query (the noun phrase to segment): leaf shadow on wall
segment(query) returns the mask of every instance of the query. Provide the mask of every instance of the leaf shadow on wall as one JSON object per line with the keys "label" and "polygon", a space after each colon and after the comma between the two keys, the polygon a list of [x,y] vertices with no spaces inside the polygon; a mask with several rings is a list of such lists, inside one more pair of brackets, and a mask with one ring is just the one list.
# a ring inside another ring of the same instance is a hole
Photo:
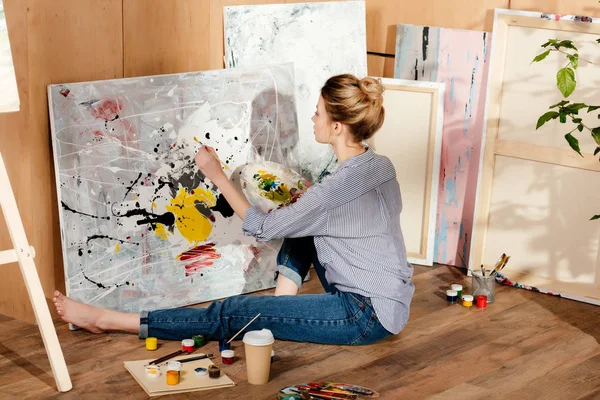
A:
{"label": "leaf shadow on wall", "polygon": [[[594,173],[574,168],[563,167],[553,168],[553,164],[531,161],[522,162],[514,157],[495,157],[494,190],[492,194],[501,200],[496,200],[492,197],[491,216],[488,227],[488,244],[493,229],[504,234],[515,234],[515,242],[506,242],[506,254],[512,254],[511,246],[513,243],[531,253],[534,260],[512,257],[511,264],[519,264],[519,270],[534,274],[542,269],[551,278],[559,280],[567,279],[575,281],[590,280],[590,265],[595,265],[597,256],[597,238],[593,234],[597,222],[589,221],[589,210],[577,205],[585,198],[591,196],[597,186],[590,181],[586,188],[582,183],[581,172]],[[524,195],[517,197],[510,194],[514,188],[515,194],[520,191]],[[509,186],[497,187],[499,181]],[[534,205],[533,201],[539,202],[544,205]],[[523,176],[526,181],[522,181],[518,176]],[[571,213],[570,218],[564,211]],[[580,231],[587,228],[587,232]]]}

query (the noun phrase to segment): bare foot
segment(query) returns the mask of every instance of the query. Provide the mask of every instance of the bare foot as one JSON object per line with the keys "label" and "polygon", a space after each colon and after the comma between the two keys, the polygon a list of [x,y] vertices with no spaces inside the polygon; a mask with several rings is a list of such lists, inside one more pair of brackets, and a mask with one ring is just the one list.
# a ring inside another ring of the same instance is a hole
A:
{"label": "bare foot", "polygon": [[103,309],[74,301],[58,291],[55,291],[53,301],[58,313],[64,321],[71,323],[83,329],[85,329],[93,333],[102,333],[105,331],[99,327],[102,325],[102,317],[105,311]]}

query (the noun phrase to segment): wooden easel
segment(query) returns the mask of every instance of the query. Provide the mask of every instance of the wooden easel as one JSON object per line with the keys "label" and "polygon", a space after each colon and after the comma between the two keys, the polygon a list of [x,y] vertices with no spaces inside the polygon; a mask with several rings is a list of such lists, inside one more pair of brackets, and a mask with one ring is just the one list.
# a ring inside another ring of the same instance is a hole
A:
{"label": "wooden easel", "polygon": [[14,249],[10,250],[0,251],[0,265],[18,262],[20,267],[45,347],[50,363],[57,387],[60,392],[66,392],[72,389],[72,385],[69,374],[48,307],[34,261],[34,248],[29,245],[6,169],[0,153],[0,208],[4,216]]}

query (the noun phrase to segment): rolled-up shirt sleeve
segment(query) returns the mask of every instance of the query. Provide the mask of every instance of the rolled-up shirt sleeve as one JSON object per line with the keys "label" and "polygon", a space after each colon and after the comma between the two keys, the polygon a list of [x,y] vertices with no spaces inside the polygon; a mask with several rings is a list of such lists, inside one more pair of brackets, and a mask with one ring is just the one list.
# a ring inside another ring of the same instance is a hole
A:
{"label": "rolled-up shirt sleeve", "polygon": [[327,211],[323,203],[318,186],[313,186],[302,196],[294,203],[280,209],[275,209],[268,213],[264,212],[255,206],[250,207],[246,212],[243,222],[242,228],[244,235],[253,236],[260,241],[267,241],[275,239],[299,237],[325,235],[327,232]]}

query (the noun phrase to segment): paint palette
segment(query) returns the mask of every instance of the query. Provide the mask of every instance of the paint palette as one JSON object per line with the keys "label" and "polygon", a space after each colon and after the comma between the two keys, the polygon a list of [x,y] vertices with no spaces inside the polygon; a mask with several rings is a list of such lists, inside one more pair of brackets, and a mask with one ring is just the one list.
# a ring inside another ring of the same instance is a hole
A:
{"label": "paint palette", "polygon": [[241,168],[237,174],[234,174],[234,182],[237,178],[237,184],[251,204],[258,207],[266,212],[274,209],[284,207],[296,201],[299,196],[295,192],[298,190],[306,190],[310,185],[302,176],[292,169],[273,162],[263,161],[265,162],[254,163],[248,164]]}
{"label": "paint palette", "polygon": [[317,400],[324,399],[333,399],[338,400],[355,399],[376,398],[381,396],[378,392],[365,387],[345,383],[323,382],[311,382],[298,385],[285,387],[278,392],[278,399],[283,400],[298,400],[313,399]]}

